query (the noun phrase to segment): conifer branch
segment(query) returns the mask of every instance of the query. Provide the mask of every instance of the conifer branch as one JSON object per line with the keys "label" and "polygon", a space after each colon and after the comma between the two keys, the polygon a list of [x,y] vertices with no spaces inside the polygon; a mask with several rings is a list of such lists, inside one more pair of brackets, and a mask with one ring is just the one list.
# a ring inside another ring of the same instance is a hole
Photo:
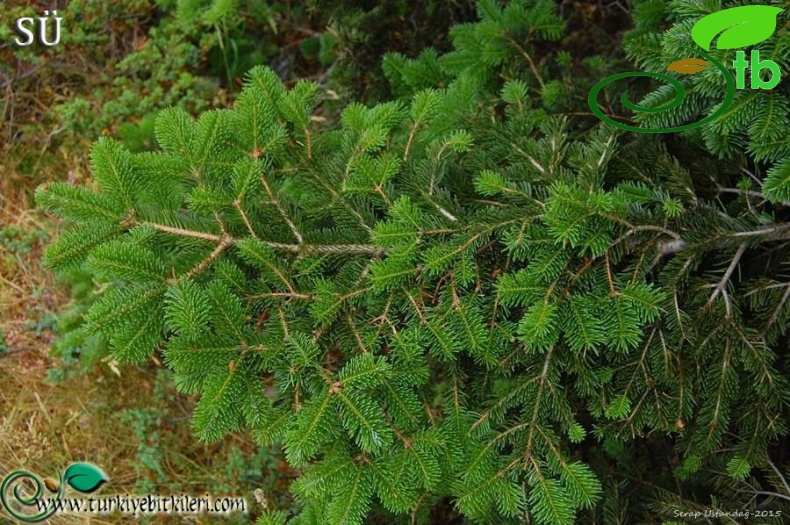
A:
{"label": "conifer branch", "polygon": [[790,502],[790,495],[787,495],[773,491],[758,490],[752,485],[746,484],[751,490],[736,489],[736,492],[748,494],[752,494],[752,498],[748,501],[752,501],[759,496],[765,496],[778,499],[783,500]]}
{"label": "conifer branch", "polygon": [[612,275],[611,265],[609,260],[608,253],[605,253],[604,256],[605,260],[605,264],[607,279],[609,286],[610,292],[614,297],[620,294],[616,289]]}
{"label": "conifer branch", "polygon": [[374,188],[374,191],[379,194],[382,198],[387,207],[392,207],[392,202],[384,190],[381,184],[377,184]]}
{"label": "conifer branch", "polygon": [[204,271],[215,259],[230,246],[233,244],[232,239],[226,235],[218,246],[204,259],[197,265],[184,275],[188,278],[192,278]]}
{"label": "conifer branch", "polygon": [[403,443],[404,449],[408,450],[412,448],[412,442],[402,434],[393,421],[386,409],[381,412],[383,412],[384,417],[388,424],[395,434],[401,441]]}
{"label": "conifer branch", "polygon": [[[759,198],[762,202],[759,204],[763,204],[769,200],[764,193],[758,191],[742,189],[738,188],[730,188],[721,186],[717,186],[717,190],[719,194],[724,193],[744,195],[747,199],[748,204],[748,197],[751,196]],[[783,201],[780,205],[786,206],[790,206],[790,201]],[[756,179],[758,184],[762,182],[758,179]],[[750,173],[748,170],[742,170],[745,172]],[[754,174],[750,174],[751,177],[754,177]]]}
{"label": "conifer branch", "polygon": [[303,239],[301,234],[293,222],[288,216],[280,202],[274,194],[263,173],[260,178],[263,185],[272,203],[277,209],[292,232],[297,240],[298,245],[303,243]]}
{"label": "conifer branch", "polygon": [[787,495],[790,495],[790,485],[785,477],[770,458],[771,457],[766,457],[766,461],[768,464],[776,474],[778,478],[781,482],[786,491]]}
{"label": "conifer branch", "polygon": [[457,222],[458,218],[444,208],[432,199],[428,199],[437,209],[441,214],[449,220],[453,222]]}
{"label": "conifer branch", "polygon": [[553,439],[546,433],[539,424],[536,428],[543,438],[544,442],[546,443],[553,453],[559,465],[562,469],[566,469],[568,465],[560,450],[556,446]]}
{"label": "conifer branch", "polygon": [[392,305],[393,297],[392,293],[388,295],[387,302],[382,313],[378,316],[370,320],[368,324],[377,324],[376,333],[377,338],[381,336],[381,334],[385,327],[385,325],[392,327],[394,335],[397,336],[397,332],[394,328],[388,317],[389,311]]}
{"label": "conifer branch", "polygon": [[719,294],[723,292],[743,254],[747,248],[747,243],[742,243],[734,255],[732,260],[721,280],[716,286],[708,302],[714,301]]}
{"label": "conifer branch", "polygon": [[772,241],[786,240],[790,239],[790,223],[779,223],[769,227],[756,230],[741,232],[737,232],[733,234],[734,237],[738,237],[765,236],[765,242]]}
{"label": "conifer branch", "polygon": [[404,286],[402,289],[420,319],[421,324],[427,324],[427,320],[422,312],[422,308],[417,303],[413,296],[412,296]]}
{"label": "conifer branch", "polygon": [[147,222],[142,224],[149,225],[160,231],[184,237],[199,239],[218,243],[222,243],[224,239],[223,236],[197,231],[174,227],[156,223]]}
{"label": "conifer branch", "polygon": [[617,434],[619,437],[623,431],[631,426],[631,434],[632,438],[636,437],[637,432],[631,424],[635,417],[641,413],[640,409],[645,400],[650,393],[653,388],[647,388],[640,398],[631,410],[628,417],[622,424],[621,430]]}
{"label": "conifer branch", "polygon": [[718,186],[717,191],[719,193],[726,193],[743,195],[748,196],[754,196],[759,198],[763,200],[767,200],[763,193],[751,190],[747,190],[736,188],[730,188]]}
{"label": "conifer branch", "polygon": [[365,346],[359,333],[355,322],[352,315],[349,313],[345,316],[348,323],[352,333],[359,348],[366,356],[371,354]]}
{"label": "conifer branch", "polygon": [[[686,249],[688,246],[687,242],[681,238],[673,241],[667,242],[660,242],[656,244],[658,255],[661,256],[668,255],[680,252]],[[658,262],[659,257],[655,262]]]}
{"label": "conifer branch", "polygon": [[247,229],[252,237],[257,240],[260,240],[256,233],[252,227],[251,223],[247,215],[241,206],[239,199],[235,199],[233,203],[243,220]]}
{"label": "conifer branch", "polygon": [[[773,242],[790,240],[790,223],[779,223],[766,228],[731,233],[722,235],[713,242],[705,243],[696,246],[701,246],[707,243],[706,249],[713,250],[723,248],[730,246],[733,239],[741,239],[747,237],[763,237],[762,242]],[[659,255],[667,255],[677,253],[689,248],[688,242],[681,237],[667,242],[660,242],[656,245]],[[669,234],[670,229],[663,233]]]}
{"label": "conifer branch", "polygon": [[755,294],[768,290],[780,288],[786,288],[790,287],[790,282],[778,282],[780,283],[775,283],[754,288],[744,294],[745,298]]}
{"label": "conifer branch", "polygon": [[269,292],[265,293],[255,294],[247,297],[248,300],[275,298],[299,299],[308,300],[312,300],[314,297],[314,295],[295,292]]}
{"label": "conifer branch", "polygon": [[373,230],[365,221],[361,214],[335,190],[333,186],[325,181],[320,175],[314,173],[313,177],[324,189],[336,199],[340,201],[345,208],[359,221],[360,225],[364,229],[369,233],[373,233]]}
{"label": "conifer branch", "polygon": [[521,45],[516,42],[513,38],[508,36],[506,39],[516,48],[527,61],[530,68],[539,84],[541,89],[545,89],[545,83],[537,68],[535,63],[532,58]]}
{"label": "conifer branch", "polygon": [[530,428],[526,442],[524,458],[532,458],[532,451],[534,434],[538,424],[538,418],[540,413],[542,397],[545,383],[548,377],[549,366],[554,352],[555,347],[553,345],[546,354],[541,372],[538,378],[539,383],[536,397],[534,401],[532,415],[530,419]]}
{"label": "conifer branch", "polygon": [[312,137],[309,128],[306,127],[302,129],[304,133],[306,138],[306,146],[308,159],[312,159]]}
{"label": "conifer branch", "polygon": [[417,513],[423,500],[428,496],[427,491],[420,496],[411,513],[411,525],[417,525],[418,514]]}
{"label": "conifer branch", "polygon": [[268,242],[267,245],[273,248],[281,249],[297,253],[312,254],[345,254],[372,255],[377,257],[381,257],[386,254],[386,249],[372,245],[347,244],[329,245],[310,245],[306,244],[300,245],[293,245]]}
{"label": "conifer branch", "polygon": [[285,314],[281,306],[277,306],[278,317],[280,318],[283,329],[284,336],[283,339],[287,342],[290,338],[290,333],[289,324],[285,316]]}
{"label": "conifer branch", "polygon": [[402,159],[405,161],[407,160],[411,149],[414,138],[419,127],[421,123],[418,121],[416,119],[410,131],[404,151]]}
{"label": "conifer branch", "polygon": [[[259,241],[264,245],[273,249],[305,254],[348,254],[371,255],[378,257],[384,256],[387,252],[384,248],[372,245],[352,244],[323,245],[305,244],[292,244],[267,241]],[[204,232],[189,230],[150,222],[140,223],[147,224],[158,230],[180,236],[210,241],[217,243],[237,244],[241,239],[217,235]]]}
{"label": "conifer branch", "polygon": [[[790,286],[788,286],[785,291],[776,307],[773,311],[770,317],[766,323],[766,330],[770,327],[777,321],[782,310],[790,297]],[[787,492],[790,493],[790,490]]]}
{"label": "conifer branch", "polygon": [[683,242],[681,235],[673,231],[661,226],[651,225],[641,225],[637,226],[632,226],[623,234],[611,243],[610,248],[618,244],[630,236],[642,231],[656,231],[672,237],[676,241]]}
{"label": "conifer branch", "polygon": [[[534,39],[559,40],[562,24],[549,1],[480,4],[485,26],[464,26],[452,40],[460,58],[437,70],[437,54],[394,58],[387,69],[404,98],[383,104],[348,106],[335,130],[311,127],[309,85],[288,91],[274,71],[255,67],[236,107],[196,119],[180,109],[162,113],[155,129],[163,152],[133,153],[105,142],[96,156],[96,190],[52,183],[42,189],[41,204],[71,224],[48,255],[52,268],[86,268],[103,287],[88,311],[87,325],[119,359],[144,361],[160,350],[183,390],[202,396],[193,418],[200,437],[215,439],[248,425],[265,444],[279,442],[296,468],[313,464],[293,486],[305,506],[301,519],[309,525],[319,516],[356,525],[372,518],[423,522],[439,499],[453,497],[459,519],[484,523],[515,519],[540,525],[573,523],[577,508],[594,517],[600,474],[614,475],[602,488],[625,510],[638,507],[628,498],[671,500],[681,477],[656,473],[655,485],[626,495],[619,488],[643,452],[627,442],[639,432],[655,454],[683,450],[705,489],[715,456],[738,454],[727,467],[741,475],[786,430],[783,418],[787,386],[780,367],[790,290],[781,266],[790,248],[790,221],[765,225],[764,212],[784,219],[790,180],[781,132],[789,122],[783,95],[743,97],[747,104],[702,131],[711,155],[681,152],[661,135],[644,141],[630,134],[616,141],[604,123],[580,134],[570,116],[590,115],[569,75],[578,65],[569,54],[555,61],[565,80],[542,78],[540,69],[552,60]],[[745,165],[776,164],[757,176],[747,171],[759,191],[732,189],[733,168],[723,159],[747,139]],[[626,470],[609,474],[588,460],[589,431]],[[691,102],[700,114],[721,98],[703,86]],[[632,54],[648,64],[664,56],[642,57],[659,49],[677,52],[672,38]],[[771,464],[770,490],[790,492],[780,469]],[[181,172],[188,184],[171,184],[150,174]],[[749,499],[714,475],[712,482],[743,502]],[[276,183],[281,173],[304,174],[293,186]],[[735,255],[716,271],[714,250]],[[692,121],[681,109],[666,114],[668,121]],[[636,120],[648,127],[657,115],[639,114]],[[675,445],[652,438],[673,431]],[[747,251],[759,252],[759,260],[744,265]],[[260,207],[273,224],[256,224]],[[133,214],[151,209],[151,223]],[[511,78],[517,69],[536,79]],[[674,3],[665,10],[683,20]]]}

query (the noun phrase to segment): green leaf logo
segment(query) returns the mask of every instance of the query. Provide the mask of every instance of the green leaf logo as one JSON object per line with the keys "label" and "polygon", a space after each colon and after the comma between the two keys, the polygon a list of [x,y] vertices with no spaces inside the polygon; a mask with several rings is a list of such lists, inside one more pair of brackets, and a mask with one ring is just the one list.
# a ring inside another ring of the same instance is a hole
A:
{"label": "green leaf logo", "polygon": [[716,49],[730,49],[749,46],[760,42],[770,37],[776,29],[776,18],[783,9],[769,6],[754,5],[731,8],[714,13],[703,18],[694,25],[691,32],[692,39],[701,47],[709,51],[714,38],[719,35],[716,45]]}
{"label": "green leaf logo", "polygon": [[64,474],[64,478],[66,483],[76,490],[83,493],[89,493],[94,491],[109,479],[106,474],[98,467],[89,463],[74,463],[67,468]]}

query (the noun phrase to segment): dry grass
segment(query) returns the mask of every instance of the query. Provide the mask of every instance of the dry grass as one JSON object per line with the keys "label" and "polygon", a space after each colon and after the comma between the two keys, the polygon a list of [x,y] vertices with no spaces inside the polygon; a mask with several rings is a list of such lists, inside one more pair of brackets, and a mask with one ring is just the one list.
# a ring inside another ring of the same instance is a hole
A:
{"label": "dry grass", "polygon": [[[188,424],[191,405],[188,399],[182,398],[166,408],[154,397],[155,369],[124,368],[120,377],[101,368],[58,385],[48,384],[42,380],[49,364],[47,358],[39,352],[24,352],[5,358],[0,373],[0,448],[0,474],[4,475],[13,470],[27,469],[43,477],[56,477],[69,463],[84,461],[101,466],[111,480],[97,495],[122,494],[136,494],[140,466],[137,451],[140,443],[118,415],[121,411],[157,408],[165,408],[168,414],[158,432],[167,433],[164,468],[169,479],[183,488],[178,492],[198,496],[211,491],[221,473],[216,470],[233,445],[249,455],[253,453],[254,445],[240,436],[233,436],[218,445],[202,445],[195,442]],[[131,516],[95,516],[55,515],[50,523],[74,524],[136,523]],[[186,517],[158,516],[153,523],[185,523]],[[193,523],[210,523],[218,520],[208,515],[197,515]],[[226,495],[247,497],[248,505],[254,506],[254,496],[240,491]]]}
{"label": "dry grass", "polygon": [[[39,349],[47,346],[50,341],[50,334],[37,335],[25,327],[36,323],[44,311],[55,311],[66,299],[65,290],[57,286],[52,275],[43,269],[40,262],[44,247],[43,239],[36,239],[32,243],[29,250],[16,250],[0,243],[0,333],[5,333],[6,343],[11,351],[19,352]],[[27,234],[41,233],[47,235],[53,231],[53,227],[48,220],[35,211],[30,209],[29,195],[22,191],[0,186],[0,229],[16,227]],[[0,180],[5,176],[0,170]]]}
{"label": "dry grass", "polygon": [[[113,383],[110,378],[101,373],[76,378],[57,386],[47,385],[42,381],[48,366],[47,358],[37,351],[22,353],[6,359],[0,374],[3,390],[0,394],[0,462],[5,470],[28,469],[42,476],[56,476],[70,462],[85,461],[102,466],[110,479],[113,490],[119,493],[131,492],[134,484],[133,471],[129,469],[129,459],[134,457],[135,444],[124,430],[112,425],[112,413],[120,408],[117,403],[143,397],[129,392],[122,393],[115,390],[125,385],[141,386],[133,377]],[[118,523],[118,520],[72,516],[58,516],[50,520],[54,523]],[[102,395],[106,388],[121,394],[110,396]]]}
{"label": "dry grass", "polygon": [[[112,405],[112,400],[141,400],[142,396],[128,392],[117,392],[123,388],[146,388],[132,377],[112,383],[113,378],[101,371],[73,379],[57,386],[44,382],[51,362],[47,351],[54,337],[49,327],[37,330],[46,314],[59,311],[68,299],[67,293],[40,264],[45,242],[36,239],[27,250],[14,250],[0,243],[0,332],[4,337],[6,349],[0,355],[0,475],[22,468],[47,476],[57,475],[70,462],[87,461],[109,467],[109,474],[117,490],[128,490],[133,471],[119,459],[126,456],[132,459],[135,445],[121,429],[111,427],[111,415],[121,407]],[[4,164],[0,169],[0,229],[15,227],[26,233],[39,232],[53,233],[55,228],[52,223],[32,208],[31,180],[17,172],[14,152],[4,149]],[[61,523],[111,523],[105,520],[60,516],[50,521]],[[108,386],[121,396],[101,395]],[[65,178],[51,173],[53,179]],[[45,167],[54,166],[48,162]]]}

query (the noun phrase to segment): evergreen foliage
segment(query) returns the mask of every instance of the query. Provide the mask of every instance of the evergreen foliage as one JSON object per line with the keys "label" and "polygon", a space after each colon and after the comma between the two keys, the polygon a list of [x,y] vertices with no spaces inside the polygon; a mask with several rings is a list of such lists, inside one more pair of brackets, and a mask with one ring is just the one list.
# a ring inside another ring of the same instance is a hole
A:
{"label": "evergreen foliage", "polygon": [[[194,119],[181,109],[165,110],[155,122],[160,151],[133,154],[107,137],[96,143],[92,157],[96,189],[52,182],[39,188],[38,203],[72,225],[46,253],[50,268],[87,270],[108,284],[105,294],[88,310],[84,333],[102,335],[117,361],[140,364],[160,351],[182,392],[201,396],[192,421],[196,435],[208,442],[247,428],[261,445],[279,442],[301,475],[290,488],[303,504],[295,524],[425,523],[448,502],[470,523],[658,522],[677,509],[728,508],[720,502],[788,512],[787,466],[781,464],[790,394],[786,340],[790,279],[786,266],[790,236],[782,175],[788,170],[781,150],[721,158],[709,139],[728,140],[714,125],[695,136],[636,136],[567,115],[585,106],[587,82],[567,81],[582,70],[598,79],[608,67],[599,57],[546,56],[539,46],[562,37],[565,26],[553,2],[524,0],[501,6],[491,0],[479,2],[480,22],[453,28],[453,52],[426,51],[416,59],[391,54],[383,64],[400,98],[371,106],[348,104],[337,126],[324,128],[312,116],[321,89],[304,80],[287,90],[272,69],[254,68],[232,110],[211,110]],[[636,26],[658,27],[659,1],[639,5]],[[289,516],[270,511],[260,523],[284,523]],[[670,5],[691,14],[687,2]],[[760,92],[760,105],[775,94]]]}

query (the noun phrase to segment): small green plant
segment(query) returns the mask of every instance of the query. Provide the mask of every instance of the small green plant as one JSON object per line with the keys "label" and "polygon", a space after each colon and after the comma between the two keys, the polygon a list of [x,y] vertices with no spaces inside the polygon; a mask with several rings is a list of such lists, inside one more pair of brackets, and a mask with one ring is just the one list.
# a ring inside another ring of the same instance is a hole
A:
{"label": "small green plant", "polygon": [[47,233],[41,230],[30,230],[17,226],[8,226],[0,229],[0,246],[4,247],[12,252],[28,255],[35,246],[43,241],[48,237]]}
{"label": "small green plant", "polygon": [[128,426],[138,444],[136,455],[137,461],[137,483],[134,489],[143,494],[157,493],[162,490],[168,477],[164,471],[161,461],[164,452],[161,448],[159,426],[162,409],[157,407],[145,409],[129,409],[118,413],[119,421]]}

